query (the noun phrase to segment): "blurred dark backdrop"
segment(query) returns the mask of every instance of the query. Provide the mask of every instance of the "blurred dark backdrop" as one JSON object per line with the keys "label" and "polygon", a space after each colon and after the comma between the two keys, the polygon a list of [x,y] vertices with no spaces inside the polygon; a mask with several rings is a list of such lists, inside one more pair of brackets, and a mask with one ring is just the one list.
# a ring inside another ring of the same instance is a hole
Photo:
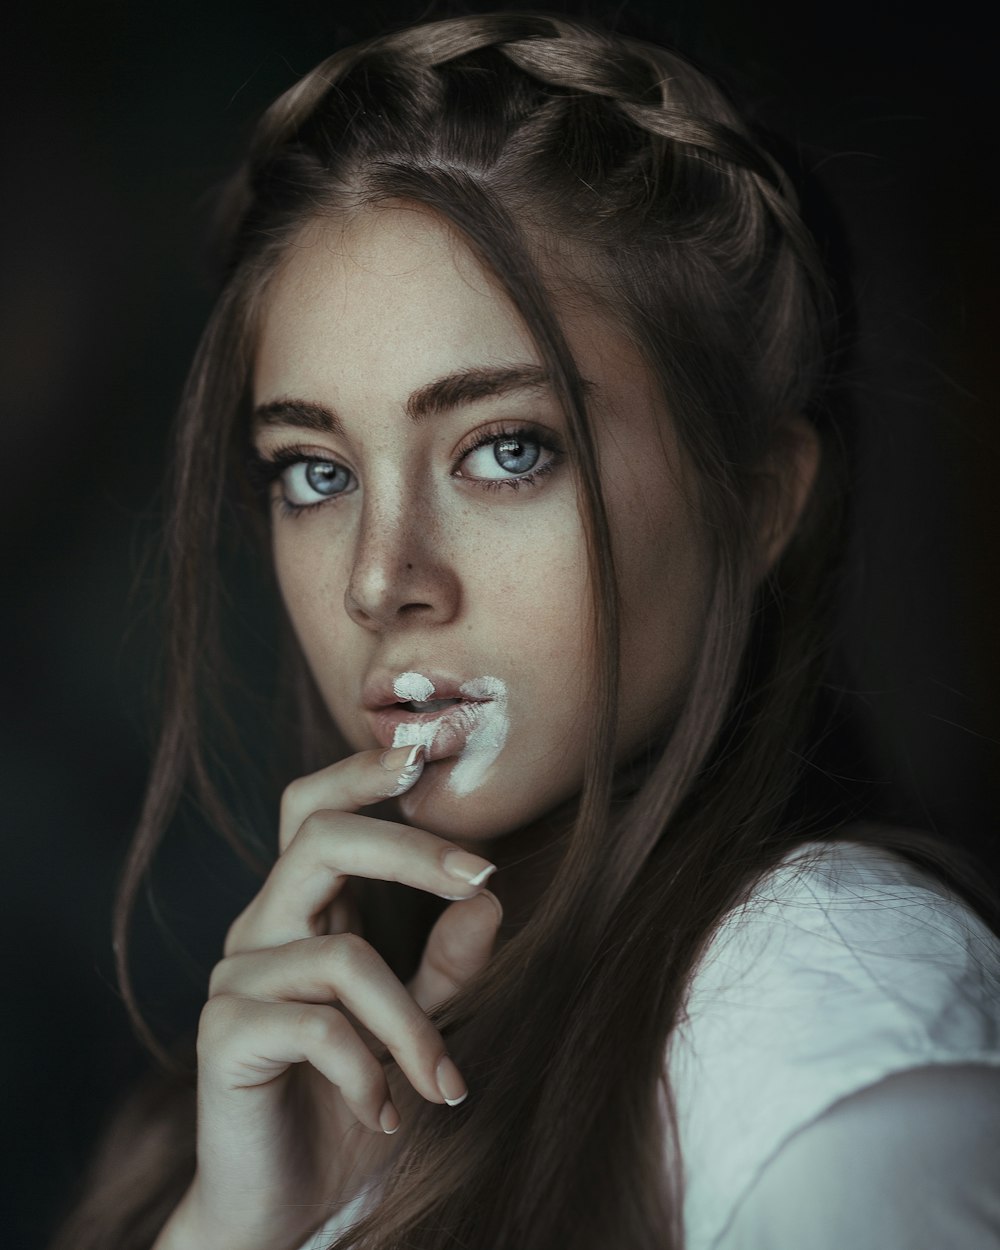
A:
{"label": "blurred dark backdrop", "polygon": [[[152,734],[148,689],[157,639],[142,555],[158,526],[160,477],[171,413],[212,292],[204,248],[210,192],[235,159],[249,122],[268,100],[334,47],[401,19],[459,11],[444,5],[236,2],[62,3],[24,8],[5,42],[2,391],[3,506],[8,558],[0,636],[8,673],[0,723],[5,811],[2,884],[4,991],[2,1245],[40,1250],[114,1098],[144,1063],[114,986],[109,934],[113,891],[140,800]],[[861,326],[864,451],[855,571],[843,609],[852,697],[862,712],[880,810],[889,818],[949,832],[996,864],[1000,793],[999,435],[996,414],[996,70],[986,25],[961,9],[843,0],[839,5],[731,0],[625,2],[613,10],[636,31],[650,23],[756,107],[758,118],[784,135],[841,209],[855,257]],[[195,1022],[208,970],[249,885],[211,839],[198,835],[177,843],[136,934],[146,989],[163,1035]]]}

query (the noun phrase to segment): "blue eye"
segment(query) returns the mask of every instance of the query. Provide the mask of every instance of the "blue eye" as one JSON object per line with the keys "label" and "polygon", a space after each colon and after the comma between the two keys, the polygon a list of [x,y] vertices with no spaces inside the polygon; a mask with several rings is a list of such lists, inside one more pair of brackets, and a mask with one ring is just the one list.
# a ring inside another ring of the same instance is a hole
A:
{"label": "blue eye", "polygon": [[498,465],[508,472],[520,474],[530,471],[537,463],[541,450],[538,443],[530,439],[504,438],[493,445],[494,456]]}
{"label": "blue eye", "polygon": [[350,492],[354,487],[353,474],[344,466],[331,461],[315,459],[298,461],[286,467],[281,475],[287,502],[295,506],[306,506],[317,501],[315,497],[328,498]]}
{"label": "blue eye", "polygon": [[[564,457],[553,434],[530,427],[512,427],[508,425],[479,430],[465,449],[458,452],[451,473],[482,490],[531,487],[558,468]],[[328,502],[353,493],[359,489],[358,479],[351,469],[335,460],[313,454],[311,449],[293,447],[279,448],[267,456],[251,446],[247,454],[246,466],[250,485],[276,506],[282,515],[293,516],[311,512]],[[276,482],[281,486],[278,492],[273,488]]]}
{"label": "blue eye", "polygon": [[[492,434],[464,455],[461,462],[460,476],[473,480],[492,483],[516,481],[526,479],[536,471],[546,471],[556,459],[554,451],[546,447],[541,438],[523,430],[504,434]],[[548,460],[542,461],[543,451],[549,451]]]}

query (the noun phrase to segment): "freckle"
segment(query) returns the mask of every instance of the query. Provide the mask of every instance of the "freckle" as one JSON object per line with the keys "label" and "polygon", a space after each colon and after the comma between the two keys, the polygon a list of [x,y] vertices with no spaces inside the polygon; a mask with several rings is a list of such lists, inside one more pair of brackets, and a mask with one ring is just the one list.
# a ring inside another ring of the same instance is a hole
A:
{"label": "freckle", "polygon": [[413,566],[413,564],[408,562],[406,566],[406,567],[408,571],[412,570]]}

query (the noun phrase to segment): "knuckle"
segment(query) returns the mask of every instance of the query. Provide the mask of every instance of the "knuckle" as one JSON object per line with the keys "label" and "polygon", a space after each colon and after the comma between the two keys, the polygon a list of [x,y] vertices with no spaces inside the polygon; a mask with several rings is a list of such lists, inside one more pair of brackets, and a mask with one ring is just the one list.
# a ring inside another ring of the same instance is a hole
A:
{"label": "knuckle", "polygon": [[327,840],[329,832],[329,813],[321,810],[308,812],[300,822],[298,829],[294,836],[295,845],[301,849],[305,847],[305,852],[312,855],[318,854],[318,846]]}
{"label": "knuckle", "polygon": [[225,994],[227,987],[230,983],[232,978],[235,956],[229,955],[218,962],[211,971],[208,987],[208,1000],[211,1001],[220,995]]}
{"label": "knuckle", "polygon": [[302,1007],[296,1016],[294,1027],[299,1038],[304,1042],[326,1047],[336,1047],[343,1042],[346,1021],[341,1013],[332,1008],[311,1004]]}
{"label": "knuckle", "polygon": [[334,964],[341,975],[359,978],[372,975],[378,964],[379,958],[373,947],[361,936],[349,930],[339,933],[327,935],[320,939],[322,955]]}
{"label": "knuckle", "polygon": [[239,1002],[232,997],[224,994],[210,999],[203,1007],[199,1019],[197,1042],[197,1049],[200,1054],[207,1050],[215,1050],[225,1038],[231,1036],[239,1014]]}
{"label": "knuckle", "polygon": [[227,929],[223,945],[223,950],[227,956],[234,950],[238,949],[241,943],[242,921],[243,917],[241,913],[231,924]]}
{"label": "knuckle", "polygon": [[279,810],[280,814],[279,822],[281,827],[282,855],[293,846],[301,846],[304,842],[311,845],[324,831],[329,813],[315,808],[316,798],[312,785],[313,777],[301,777],[289,782],[282,793]]}
{"label": "knuckle", "polygon": [[280,812],[282,816],[290,816],[298,809],[300,796],[303,788],[303,778],[296,778],[287,784],[283,789],[280,800]]}
{"label": "knuckle", "polygon": [[207,994],[208,1002],[211,1002],[221,993],[226,980],[226,972],[224,969],[225,960],[218,962],[213,969],[210,975]]}

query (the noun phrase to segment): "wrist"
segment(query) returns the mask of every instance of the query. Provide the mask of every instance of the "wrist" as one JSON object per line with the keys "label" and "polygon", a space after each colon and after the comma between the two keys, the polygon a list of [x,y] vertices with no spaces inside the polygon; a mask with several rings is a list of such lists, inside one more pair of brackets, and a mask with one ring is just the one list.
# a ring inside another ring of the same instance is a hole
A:
{"label": "wrist", "polygon": [[[200,1204],[195,1181],[193,1182],[161,1231],[150,1250],[289,1250],[290,1243],[282,1233],[276,1241],[270,1232],[263,1232],[258,1226],[253,1235],[241,1238],[232,1223],[224,1223],[208,1214]],[[293,1244],[299,1245],[309,1232],[308,1227]]]}

